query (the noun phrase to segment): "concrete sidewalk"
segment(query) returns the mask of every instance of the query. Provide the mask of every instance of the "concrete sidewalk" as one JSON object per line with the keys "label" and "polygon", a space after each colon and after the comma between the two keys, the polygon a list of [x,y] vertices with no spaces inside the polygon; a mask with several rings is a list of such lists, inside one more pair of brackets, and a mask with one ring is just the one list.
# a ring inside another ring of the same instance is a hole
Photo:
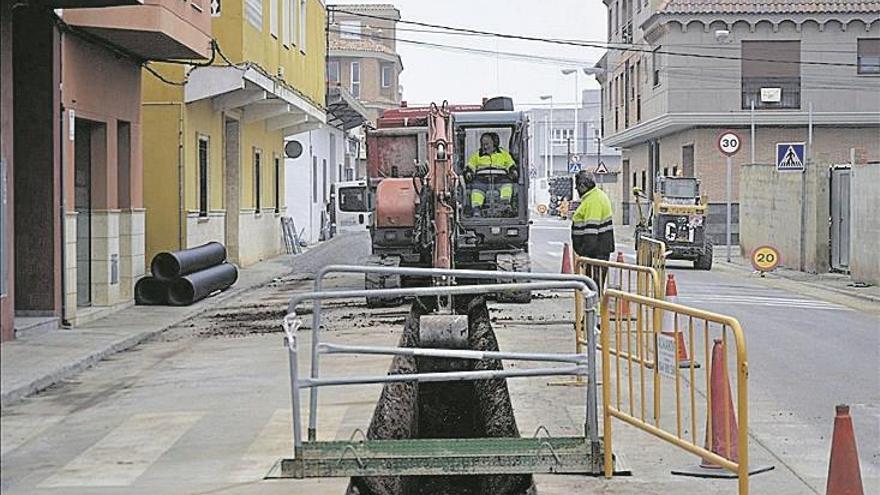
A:
{"label": "concrete sidewalk", "polygon": [[67,379],[111,355],[128,349],[171,327],[195,316],[225,300],[294,272],[313,273],[321,263],[314,263],[326,252],[344,245],[349,236],[341,235],[314,246],[297,256],[284,255],[241,269],[237,283],[229,290],[187,307],[159,306],[132,306],[90,323],[70,329],[60,329],[28,332],[15,340],[0,345],[0,364],[2,379],[0,385],[0,407],[5,407],[22,398]]}

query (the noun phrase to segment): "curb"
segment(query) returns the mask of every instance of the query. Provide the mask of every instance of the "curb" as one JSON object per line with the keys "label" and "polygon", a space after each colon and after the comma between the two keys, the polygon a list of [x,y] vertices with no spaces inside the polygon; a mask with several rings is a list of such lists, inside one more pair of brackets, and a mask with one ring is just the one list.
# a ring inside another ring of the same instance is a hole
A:
{"label": "curb", "polygon": [[[5,408],[26,397],[44,390],[92,366],[111,355],[125,351],[181,323],[207,312],[215,304],[204,304],[203,306],[185,314],[166,325],[155,329],[127,336],[104,347],[93,351],[75,361],[49,371],[42,376],[6,392],[0,393],[0,408]],[[344,234],[318,244],[300,255],[283,260],[284,269],[272,275],[246,286],[238,287],[203,300],[215,303],[227,300],[250,290],[264,286],[277,278],[291,274],[296,269],[292,266],[299,258],[320,253],[339,239],[345,239]],[[282,254],[277,257],[267,261],[277,260],[282,257],[291,255]]]}

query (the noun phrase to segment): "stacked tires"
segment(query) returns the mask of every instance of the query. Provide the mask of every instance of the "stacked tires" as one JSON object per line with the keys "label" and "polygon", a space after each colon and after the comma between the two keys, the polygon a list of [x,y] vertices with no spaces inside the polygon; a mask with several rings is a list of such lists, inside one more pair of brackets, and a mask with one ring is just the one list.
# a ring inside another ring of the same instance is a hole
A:
{"label": "stacked tires", "polygon": [[567,176],[561,177],[551,177],[548,184],[550,197],[549,204],[549,214],[552,216],[560,216],[560,206],[563,201],[571,201],[573,188],[572,177]]}
{"label": "stacked tires", "polygon": [[139,280],[135,286],[135,300],[138,305],[163,305],[186,306],[198,301],[218,291],[226,290],[236,282],[238,275],[236,266],[226,262],[227,253],[224,245],[218,242],[210,242],[203,245],[179,251],[158,253],[152,260],[151,267],[152,276],[147,276]]}

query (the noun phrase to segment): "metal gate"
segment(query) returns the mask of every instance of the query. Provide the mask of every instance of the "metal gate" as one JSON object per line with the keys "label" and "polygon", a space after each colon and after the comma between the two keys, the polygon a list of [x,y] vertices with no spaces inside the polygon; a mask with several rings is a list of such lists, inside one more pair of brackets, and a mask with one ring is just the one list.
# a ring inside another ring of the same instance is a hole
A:
{"label": "metal gate", "polygon": [[850,238],[850,186],[851,170],[849,165],[831,167],[830,198],[830,212],[831,216],[830,229],[831,253],[831,266],[833,270],[849,272]]}

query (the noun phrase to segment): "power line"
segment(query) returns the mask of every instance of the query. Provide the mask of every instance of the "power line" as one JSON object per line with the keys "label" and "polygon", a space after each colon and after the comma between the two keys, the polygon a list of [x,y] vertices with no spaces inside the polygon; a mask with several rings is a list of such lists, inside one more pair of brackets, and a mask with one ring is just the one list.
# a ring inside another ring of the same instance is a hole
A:
{"label": "power line", "polygon": [[793,61],[789,60],[731,56],[703,54],[665,50],[661,48],[654,49],[644,48],[634,45],[623,48],[614,47],[599,43],[576,40],[559,40],[522,35],[518,35],[435,24],[418,21],[413,21],[350,11],[342,9],[328,7],[328,10],[354,16],[379,20],[397,22],[429,28],[440,29],[464,33],[478,34],[506,39],[510,39],[539,42],[562,45],[594,48],[618,51],[632,51],[648,53],[657,53],[675,56],[720,60],[765,62],[787,64],[846,67],[858,67],[855,63],[815,61]]}

